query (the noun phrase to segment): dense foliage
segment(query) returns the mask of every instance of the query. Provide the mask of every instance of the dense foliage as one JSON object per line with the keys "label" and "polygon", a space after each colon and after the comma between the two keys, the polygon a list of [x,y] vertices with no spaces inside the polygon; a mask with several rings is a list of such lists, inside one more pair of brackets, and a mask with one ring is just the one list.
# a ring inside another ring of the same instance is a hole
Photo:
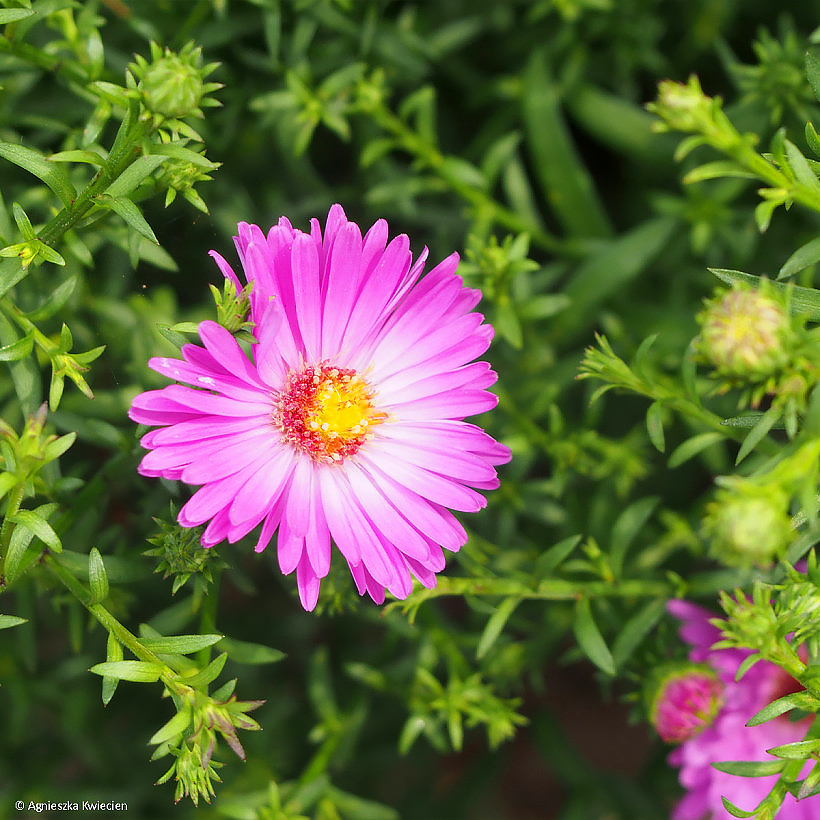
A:
{"label": "dense foliage", "polygon": [[[789,673],[794,690],[759,719],[820,710],[816,669],[820,577],[810,553],[820,538],[817,509],[820,450],[820,298],[814,289],[820,185],[820,59],[810,4],[711,0],[449,0],[433,3],[382,0],[8,1],[0,9],[0,480],[4,517],[0,534],[0,702],[6,720],[0,755],[0,803],[9,817],[16,801],[102,800],[127,803],[131,816],[257,819],[668,818],[681,792],[665,746],[649,727],[652,673],[687,657],[666,601],[684,597],[726,614],[723,641]],[[271,226],[283,213],[302,230],[337,201],[364,229],[381,216],[437,261],[458,250],[464,281],[485,293],[480,307],[497,331],[489,356],[498,375],[499,408],[477,420],[515,454],[483,512],[462,518],[471,538],[432,588],[379,607],[362,598],[336,560],[312,615],[301,610],[294,577],[281,577],[273,548],[256,556],[251,537],[203,551],[198,533],[174,523],[190,488],[137,475],[140,432],[126,414],[134,395],[167,382],[145,366],[150,356],[173,356],[207,318],[247,334],[209,248],[235,261],[232,239],[240,220]],[[811,728],[762,767],[727,766],[740,774],[783,774],[757,817],[774,817],[785,794],[817,792],[820,772],[803,766],[820,748]]]}

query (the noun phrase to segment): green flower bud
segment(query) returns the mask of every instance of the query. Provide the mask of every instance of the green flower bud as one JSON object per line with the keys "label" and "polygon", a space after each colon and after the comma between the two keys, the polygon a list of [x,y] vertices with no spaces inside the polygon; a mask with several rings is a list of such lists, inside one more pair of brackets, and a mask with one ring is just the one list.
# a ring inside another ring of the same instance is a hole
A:
{"label": "green flower bud", "polygon": [[793,334],[788,313],[782,303],[761,290],[748,290],[744,288],[734,288],[708,303],[706,309],[697,317],[702,327],[697,344],[700,351],[720,374],[732,378],[755,381],[766,379],[784,366],[788,360],[788,351]]}
{"label": "green flower bud", "polygon": [[707,506],[703,527],[705,536],[711,540],[711,552],[716,559],[729,566],[770,565],[782,555],[792,539],[791,521],[788,512],[789,496],[782,488],[775,486],[759,487],[737,486],[720,489],[714,501]]}
{"label": "green flower bud", "polygon": [[136,62],[129,67],[139,81],[138,94],[145,108],[152,114],[163,119],[180,119],[190,116],[202,116],[200,105],[219,104],[205,98],[208,93],[221,87],[220,83],[205,83],[204,78],[217,67],[217,63],[201,66],[201,48],[189,43],[177,53],[168,48],[162,49],[152,41],[150,63],[141,56],[136,56]]}

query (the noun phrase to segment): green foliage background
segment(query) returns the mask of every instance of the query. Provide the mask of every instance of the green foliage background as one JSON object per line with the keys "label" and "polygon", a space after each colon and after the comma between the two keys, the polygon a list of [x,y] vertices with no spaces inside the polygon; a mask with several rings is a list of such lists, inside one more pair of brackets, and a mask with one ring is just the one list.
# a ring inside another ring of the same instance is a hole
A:
{"label": "green foliage background", "polygon": [[[34,264],[12,292],[14,304],[29,312],[72,276],[77,284],[61,310],[38,324],[54,340],[66,322],[79,352],[106,345],[84,376],[95,395],[92,402],[69,382],[47,429],[79,438],[44,474],[40,494],[60,504],[52,522],[63,544],[63,565],[87,584],[86,555],[98,548],[110,583],[105,606],[135,634],[143,623],[165,635],[215,632],[286,653],[232,644],[223,680],[236,677],[238,697],[267,701],[254,714],[264,731],[243,734],[247,763],[221,748],[223,784],[211,805],[172,804],[172,785],[153,786],[168,762],[149,762],[148,738],[175,713],[157,683],[122,682],[107,707],[90,667],[106,659],[106,632],[46,568],[34,566],[3,593],[1,610],[28,620],[0,634],[0,708],[5,716],[0,756],[0,806],[7,817],[15,800],[113,799],[128,802],[131,817],[417,819],[666,818],[678,791],[663,749],[637,721],[642,711],[629,706],[652,664],[682,653],[662,606],[674,594],[714,603],[719,590],[748,582],[753,572],[715,567],[697,528],[715,475],[731,471],[738,437],[730,430],[692,459],[668,462],[677,445],[711,429],[706,421],[661,405],[647,431],[646,399],[609,393],[590,405],[597,384],[576,379],[583,352],[600,332],[629,361],[648,335],[658,334],[646,365],[655,381],[673,377],[697,328],[694,317],[716,283],[707,266],[772,274],[816,232],[816,216],[796,209],[757,231],[755,184],[734,177],[682,187],[673,154],[678,138],[654,132],[644,104],[655,97],[657,82],[697,73],[707,94],[722,95],[735,126],[768,141],[780,126],[800,142],[806,120],[820,117],[802,65],[814,20],[810,3],[721,0],[443,0],[435,3],[371,0],[207,0],[180,2],[36,0],[34,16],[8,23],[0,39],[0,140],[49,154],[84,148],[88,135],[110,149],[124,111],[93,83],[124,84],[126,66],[154,42],[178,51],[192,41],[217,68],[207,79],[225,84],[202,120],[190,119],[215,167],[192,195],[166,162],[129,193],[159,242],[111,210],[61,236],[55,246],[66,265]],[[284,213],[300,229],[336,201],[363,227],[382,217],[437,261],[457,249],[464,279],[486,293],[482,308],[497,330],[490,356],[499,375],[500,408],[483,421],[515,454],[485,512],[465,521],[472,540],[449,564],[437,590],[382,609],[359,599],[340,563],[324,583],[318,615],[301,611],[292,578],[281,578],[272,549],[257,557],[245,543],[217,548],[228,569],[192,579],[173,594],[146,542],[187,496],[186,488],[137,476],[140,447],[126,411],[134,394],[165,383],[145,366],[151,355],[174,355],[174,333],[157,329],[216,316],[207,284],[223,284],[206,251],[213,248],[235,262],[231,238],[240,219],[267,227]],[[0,245],[21,243],[11,205],[18,202],[39,231],[61,205],[52,191],[18,164],[0,163]],[[49,394],[49,357],[40,351],[0,371],[1,415],[16,431]],[[62,163],[78,191],[94,172],[80,162]],[[6,346],[23,336],[3,311],[0,340]],[[13,255],[0,271],[5,286],[20,268]],[[717,398],[718,413],[733,415],[733,401]],[[165,206],[169,180],[181,194]]]}

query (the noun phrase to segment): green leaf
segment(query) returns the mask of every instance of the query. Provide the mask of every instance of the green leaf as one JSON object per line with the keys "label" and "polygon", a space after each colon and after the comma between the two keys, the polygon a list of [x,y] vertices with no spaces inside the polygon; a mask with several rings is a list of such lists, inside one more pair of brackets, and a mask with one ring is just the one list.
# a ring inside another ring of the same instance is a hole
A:
{"label": "green leaf", "polygon": [[22,236],[28,241],[36,240],[36,233],[30,220],[23,208],[16,202],[12,202],[12,213],[18,228]]}
{"label": "green leaf", "polygon": [[184,733],[191,723],[192,713],[190,708],[184,708],[179,711],[150,738],[148,742],[152,745],[158,745],[164,742],[169,741]]}
{"label": "green leaf", "polygon": [[613,525],[610,543],[610,558],[614,574],[618,576],[622,573],[624,558],[628,547],[643,528],[660,500],[655,496],[650,496],[641,499],[628,506],[618,517]]}
{"label": "green leaf", "polygon": [[794,143],[785,139],[785,149],[789,165],[799,182],[810,191],[815,197],[820,196],[820,182],[806,159]]}
{"label": "green leaf", "polygon": [[139,157],[105,190],[104,194],[116,199],[127,196],[146,178],[159,166],[166,161],[166,157],[161,154],[151,154],[151,155]]}
{"label": "green leaf", "polygon": [[775,405],[766,411],[746,436],[740,448],[735,461],[736,467],[748,455],[749,455],[768,433],[774,425],[782,416],[782,410]]}
{"label": "green leaf", "polygon": [[665,440],[663,424],[663,407],[661,402],[655,401],[649,407],[646,416],[646,425],[649,438],[654,447],[662,454],[665,450]]}
{"label": "green leaf", "polygon": [[614,675],[616,671],[615,664],[612,655],[603,638],[593,617],[589,599],[584,597],[577,602],[573,629],[580,648],[593,663],[609,675]]}
{"label": "green leaf", "polygon": [[104,662],[92,666],[89,671],[102,676],[135,682],[156,682],[164,670],[163,666],[157,663],[140,661],[123,660],[112,662]]}
{"label": "green leaf", "polygon": [[191,654],[213,645],[222,640],[224,636],[217,634],[195,634],[165,637],[141,637],[141,643],[148,649],[156,653],[171,654]]}
{"label": "green leaf", "polygon": [[8,584],[17,578],[20,572],[20,565],[28,547],[34,536],[31,531],[23,527],[15,527],[12,533],[7,551],[4,560],[4,568],[3,573]]}
{"label": "green leaf", "polygon": [[286,654],[280,650],[271,647],[256,643],[241,641],[224,637],[219,643],[218,649],[227,653],[232,660],[238,663],[253,665],[275,663],[285,658]]}
{"label": "green leaf", "polygon": [[552,321],[550,332],[552,337],[566,343],[572,334],[597,321],[597,307],[611,296],[625,289],[667,245],[677,225],[676,220],[665,217],[650,220],[606,243],[602,243],[602,249],[587,258],[579,267],[573,278],[566,285],[563,292],[571,299],[571,304]]}
{"label": "green leaf", "polygon": [[510,597],[503,600],[496,610],[488,620],[479,640],[476,652],[476,658],[480,660],[487,654],[499,636],[521,599],[517,597]]}
{"label": "green leaf", "polygon": [[752,818],[757,814],[756,810],[750,811],[744,811],[736,806],[725,797],[721,796],[721,800],[726,811],[732,816],[738,818]]}
{"label": "green leaf", "polygon": [[13,343],[0,347],[0,361],[18,361],[29,356],[33,348],[33,331],[24,337]]}
{"label": "green leaf", "polygon": [[31,510],[20,510],[11,516],[11,520],[15,522],[28,530],[45,544],[54,552],[61,552],[62,545],[59,537],[50,524],[43,518],[35,512]]}
{"label": "green leaf", "polygon": [[106,158],[93,151],[85,150],[66,150],[51,155],[47,158],[49,162],[80,162],[102,167],[106,162]]}
{"label": "green leaf", "polygon": [[745,725],[751,727],[760,725],[784,714],[794,709],[799,709],[812,712],[817,711],[820,701],[808,692],[798,692],[781,697],[769,704],[754,715]]}
{"label": "green leaf", "polygon": [[91,604],[99,603],[107,598],[109,590],[109,584],[102,556],[97,548],[93,547],[90,552],[88,569],[89,575],[89,582],[91,594]]}
{"label": "green leaf", "polygon": [[60,166],[49,162],[43,155],[36,151],[14,143],[0,142],[0,156],[28,171],[43,181],[60,199],[65,206],[70,206],[77,195],[75,190],[66,173]]}
{"label": "green leaf", "polygon": [[612,655],[615,666],[619,668],[627,661],[634,651],[660,620],[665,611],[666,599],[657,599],[647,603],[624,623],[615,639],[612,648]]}
{"label": "green leaf", "polygon": [[[122,646],[113,633],[109,633],[107,643],[107,647],[106,662],[118,662],[123,660],[123,651]],[[113,697],[119,682],[117,678],[109,676],[103,676],[101,688],[101,694],[103,705],[107,705]]]}
{"label": "green leaf", "polygon": [[34,322],[49,318],[59,312],[65,305],[75,289],[78,280],[76,276],[72,276],[55,288],[38,308],[28,313],[23,314],[25,317]]}
{"label": "green leaf", "polygon": [[680,444],[672,453],[669,458],[668,465],[670,469],[676,468],[684,463],[708,447],[720,441],[723,441],[723,436],[716,432],[709,432],[696,435]]}
{"label": "green leaf", "polygon": [[777,279],[782,280],[790,277],[802,270],[820,261],[820,237],[811,240],[800,247],[789,257],[780,269],[778,273]]}
{"label": "green leaf", "polygon": [[806,76],[811,86],[816,98],[820,101],[820,50],[815,46],[809,48],[806,53],[805,64]]}
{"label": "green leaf", "polygon": [[[815,322],[820,321],[820,291],[813,289],[775,281],[770,284],[782,292],[788,289],[790,295],[792,312],[796,313],[805,314],[810,321]],[[720,279],[728,284],[743,283],[755,287],[759,286],[761,277],[735,270],[709,268],[710,271]]]}
{"label": "green leaf", "polygon": [[773,775],[780,773],[786,764],[784,760],[775,760],[773,761],[725,761],[711,763],[712,767],[722,772],[742,777],[761,777]]}
{"label": "green leaf", "polygon": [[798,741],[773,747],[765,750],[770,754],[783,759],[790,760],[803,760],[813,756],[820,747],[820,739],[814,738],[812,739]]}
{"label": "green leaf", "polygon": [[573,535],[555,544],[548,549],[537,559],[535,567],[535,575],[539,578],[548,575],[552,572],[564,561],[580,542],[583,537],[580,535]]}
{"label": "green leaf", "polygon": [[527,145],[533,158],[535,174],[556,217],[570,235],[590,237],[611,236],[612,230],[609,219],[597,193],[592,178],[577,151],[561,111],[557,83],[551,78],[546,49],[542,47],[532,52],[525,71],[522,103]]}
{"label": "green leaf", "polygon": [[682,181],[686,184],[691,184],[707,180],[719,178],[738,178],[755,179],[756,175],[746,170],[736,162],[729,160],[716,160],[718,161],[709,162],[697,167],[685,174]]}
{"label": "green leaf", "polygon": [[23,8],[12,8],[8,9],[0,9],[0,25],[3,25],[19,21],[35,14],[34,10]]}
{"label": "green leaf", "polygon": [[27,619],[16,616],[2,614],[0,617],[0,629],[10,628],[27,622]]}
{"label": "green leaf", "polygon": [[227,652],[223,652],[208,664],[204,669],[192,676],[183,679],[184,683],[196,688],[201,688],[206,686],[218,677],[224,667],[228,657]]}
{"label": "green leaf", "polygon": [[111,210],[118,214],[127,224],[141,235],[158,245],[159,243],[154,233],[136,204],[124,197],[111,197],[108,193],[100,195],[97,199],[98,204]]}

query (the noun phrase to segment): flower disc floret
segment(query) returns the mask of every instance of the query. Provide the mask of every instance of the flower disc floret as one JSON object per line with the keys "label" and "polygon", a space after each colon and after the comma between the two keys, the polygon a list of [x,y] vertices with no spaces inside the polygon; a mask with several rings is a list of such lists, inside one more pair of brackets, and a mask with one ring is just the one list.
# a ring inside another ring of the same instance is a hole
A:
{"label": "flower disc floret", "polygon": [[387,415],[376,411],[372,403],[373,391],[366,381],[352,369],[335,367],[327,361],[289,374],[286,385],[277,402],[274,418],[284,437],[293,447],[309,456],[316,463],[339,463],[357,452],[366,439],[371,424],[379,424]]}

